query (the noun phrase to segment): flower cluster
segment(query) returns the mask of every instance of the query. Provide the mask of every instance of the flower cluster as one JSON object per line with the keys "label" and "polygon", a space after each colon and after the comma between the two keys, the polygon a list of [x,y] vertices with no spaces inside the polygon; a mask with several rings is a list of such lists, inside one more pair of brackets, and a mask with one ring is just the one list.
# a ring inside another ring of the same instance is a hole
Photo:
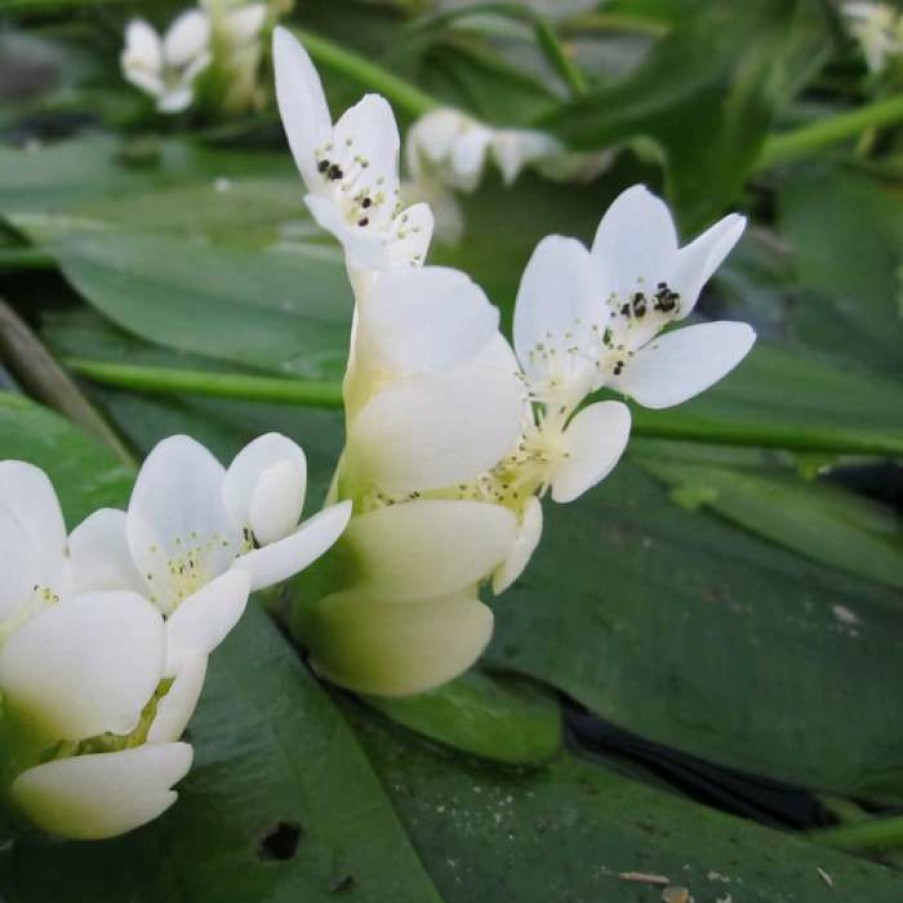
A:
{"label": "flower cluster", "polygon": [[[293,620],[319,671],[346,687],[373,694],[404,695],[436,687],[464,671],[478,658],[492,635],[493,616],[478,594],[485,581],[499,594],[523,572],[542,535],[542,496],[568,503],[609,474],[626,448],[630,427],[630,411],[620,400],[585,401],[600,389],[612,390],[648,407],[665,408],[691,398],[727,374],[748,352],[756,336],[745,323],[703,323],[661,333],[691,313],[702,288],[743,233],[744,218],[731,214],[682,249],[668,207],[640,185],[623,192],[603,217],[590,250],[575,240],[551,235],[538,245],[524,273],[516,301],[513,349],[498,330],[498,314],[479,288],[461,272],[424,265],[433,220],[426,204],[404,209],[398,199],[398,132],[391,110],[381,97],[367,96],[332,125],[318,75],[302,46],[279,28],[273,41],[277,96],[288,141],[308,192],[306,201],[316,219],[343,244],[355,295],[355,317],[344,389],[347,441],[330,496],[350,502],[354,510],[348,529],[319,567]],[[484,133],[463,151],[447,141],[437,158],[468,154],[468,173],[492,143]]]}
{"label": "flower cluster", "polygon": [[154,99],[158,111],[167,114],[179,113],[189,108],[200,94],[210,108],[223,113],[237,113],[260,106],[261,92],[258,82],[264,48],[263,37],[268,21],[275,17],[265,2],[235,3],[231,0],[200,0],[199,7],[187,10],[176,18],[162,37],[143,19],[133,19],[127,27],[121,65],[125,78]]}
{"label": "flower cluster", "polygon": [[903,55],[903,13],[890,4],[871,2],[848,2],[843,5],[842,11],[847,21],[850,32],[859,44],[869,71],[876,75],[881,75],[887,68],[890,61]]}
{"label": "flower cluster", "polygon": [[158,816],[177,799],[172,787],[190,770],[193,749],[180,739],[201,695],[209,656],[239,620],[251,591],[277,583],[301,571],[331,546],[347,524],[351,505],[339,503],[298,526],[306,488],[306,464],[303,450],[282,435],[261,436],[241,451],[227,470],[201,445],[182,435],[164,440],[152,451],[139,472],[127,510],[100,509],[67,536],[61,508],[48,477],[36,467],[20,461],[0,461],[0,533],[4,546],[3,579],[0,583],[0,795],[5,813],[0,822],[6,832],[36,827],[54,834],[83,840],[121,834]]}

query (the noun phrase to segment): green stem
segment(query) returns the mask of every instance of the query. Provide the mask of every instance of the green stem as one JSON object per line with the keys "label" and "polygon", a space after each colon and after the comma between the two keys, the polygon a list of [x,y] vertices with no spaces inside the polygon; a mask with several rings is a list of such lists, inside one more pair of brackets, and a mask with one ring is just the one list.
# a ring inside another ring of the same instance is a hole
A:
{"label": "green stem", "polygon": [[632,434],[640,436],[723,445],[763,447],[805,452],[824,452],[834,454],[855,454],[889,456],[903,456],[903,435],[890,435],[840,427],[808,428],[764,423],[729,423],[713,419],[709,420],[665,412],[633,409]]}
{"label": "green stem", "polygon": [[583,96],[587,93],[588,87],[584,74],[567,53],[554,29],[548,21],[540,17],[536,17],[533,24],[538,44],[543,51],[550,64],[558,73],[568,86],[574,100]]}
{"label": "green stem", "polygon": [[55,257],[39,247],[25,246],[12,248],[0,248],[0,271],[25,270],[46,270],[55,269],[57,265]]}
{"label": "green stem", "polygon": [[158,394],[182,393],[241,400],[298,404],[314,407],[337,408],[342,407],[342,388],[340,382],[322,381],[307,381],[285,378],[159,368],[139,365],[124,365],[81,359],[69,359],[64,362],[72,371],[95,382],[110,386]]}
{"label": "green stem", "polygon": [[369,89],[379,92],[395,105],[414,117],[420,116],[440,105],[439,101],[409,82],[395,75],[379,65],[322,37],[296,27],[292,31],[303,44],[313,60],[324,67],[340,72]]}
{"label": "green stem", "polygon": [[[339,382],[302,380],[286,378],[198,371],[175,370],[139,365],[124,365],[81,359],[70,359],[65,362],[73,371],[96,382],[115,387],[162,394],[181,393],[251,401],[284,403],[327,408],[340,408],[342,404],[342,388]],[[727,423],[721,421],[693,419],[674,414],[635,410],[633,432],[638,436],[723,445],[769,447],[798,451],[903,456],[903,437],[841,428],[806,429],[773,424]]]}
{"label": "green stem", "polygon": [[851,851],[889,849],[903,847],[903,816],[871,820],[808,833],[808,839],[829,846]]}
{"label": "green stem", "polygon": [[826,146],[852,138],[869,129],[885,127],[903,122],[903,94],[888,99],[880,100],[854,110],[829,117],[792,131],[772,136],[766,143],[756,165],[759,171],[805,157]]}
{"label": "green stem", "polygon": [[628,14],[612,13],[586,13],[575,17],[565,23],[565,29],[568,33],[572,32],[600,31],[598,32],[620,31],[646,35],[650,37],[661,37],[669,31],[669,25],[666,23]]}

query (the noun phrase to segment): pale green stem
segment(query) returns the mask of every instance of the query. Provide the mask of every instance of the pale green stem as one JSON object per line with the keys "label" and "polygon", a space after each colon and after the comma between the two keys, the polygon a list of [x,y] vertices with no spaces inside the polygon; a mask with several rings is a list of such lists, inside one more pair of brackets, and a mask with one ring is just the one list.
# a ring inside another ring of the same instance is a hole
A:
{"label": "pale green stem", "polygon": [[[342,387],[340,382],[312,381],[251,375],[166,369],[139,365],[124,365],[79,359],[65,361],[73,371],[98,383],[116,387],[163,394],[182,393],[234,399],[284,403],[339,409],[342,405]],[[676,440],[740,446],[771,447],[797,451],[892,456],[903,456],[903,437],[843,428],[799,428],[773,424],[739,423],[685,418],[678,414],[635,410],[633,430],[635,435]]]}
{"label": "pale green stem", "polygon": [[537,42],[548,60],[568,86],[572,95],[575,99],[583,96],[587,93],[588,87],[584,74],[567,53],[554,29],[546,19],[535,17],[533,24]]}
{"label": "pale green stem", "polygon": [[294,379],[162,368],[138,365],[125,365],[80,359],[67,359],[64,363],[74,372],[100,384],[158,394],[182,393],[241,400],[295,404],[314,407],[338,408],[342,407],[342,388],[340,382],[298,380]]}
{"label": "pale green stem", "polygon": [[903,816],[870,820],[823,830],[809,832],[807,838],[813,842],[850,851],[891,849],[903,847]]}
{"label": "pale green stem", "polygon": [[311,32],[296,27],[292,30],[315,62],[323,67],[342,73],[368,89],[380,93],[395,105],[414,117],[420,116],[439,106],[439,101],[406,80],[395,75],[378,64]]}
{"label": "pale green stem", "polygon": [[808,156],[824,147],[853,138],[868,130],[903,123],[903,94],[887,99],[878,101],[848,112],[835,115],[785,133],[774,135],[767,140],[756,164],[756,170],[763,170]]}

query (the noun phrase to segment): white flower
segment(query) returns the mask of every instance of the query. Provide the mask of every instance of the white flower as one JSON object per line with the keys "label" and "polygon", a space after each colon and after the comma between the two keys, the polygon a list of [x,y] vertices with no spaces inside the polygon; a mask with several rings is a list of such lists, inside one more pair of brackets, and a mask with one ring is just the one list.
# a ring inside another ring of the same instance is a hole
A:
{"label": "white flower", "polygon": [[398,270],[385,273],[358,305],[354,344],[345,386],[348,439],[343,474],[347,484],[365,492],[395,496],[438,489],[469,480],[498,461],[517,440],[527,397],[514,367],[498,368],[481,359],[488,348],[501,339],[497,329],[498,313],[479,288],[462,273],[449,269],[429,267],[417,270]]}
{"label": "white flower", "polygon": [[155,99],[158,111],[166,113],[176,113],[187,109],[193,101],[195,79],[211,63],[210,40],[211,29],[208,16],[198,9],[192,9],[181,14],[172,24],[162,39],[150,24],[140,19],[132,20],[127,27],[125,47],[121,55],[121,65],[125,78]]}
{"label": "white flower", "polygon": [[408,168],[414,181],[436,177],[447,186],[469,193],[477,187],[488,159],[494,159],[506,184],[512,184],[526,165],[561,154],[565,148],[554,137],[538,131],[506,128],[494,129],[452,108],[438,108],[422,116],[409,131],[405,149]]}
{"label": "white flower", "polygon": [[423,264],[432,234],[433,222],[428,205],[418,204],[403,210],[400,205],[398,168],[399,138],[395,118],[385,98],[368,94],[333,125],[318,74],[304,49],[284,28],[275,29],[273,51],[278,105],[289,145],[308,192],[305,200],[316,221],[342,243],[350,268],[365,271],[381,271],[398,266]]}
{"label": "white flower", "polygon": [[164,611],[187,617],[183,609],[212,603],[216,589],[237,587],[241,574],[250,576],[250,589],[263,589],[297,574],[323,553],[340,535],[350,517],[350,504],[331,506],[298,527],[306,486],[306,468],[302,449],[283,436],[269,434],[254,441],[238,454],[228,472],[203,446],[186,436],[174,436],[160,442],[145,460],[134,486],[126,520],[129,550],[152,600]]}
{"label": "white flower", "polygon": [[[70,591],[80,582],[67,555],[65,528],[59,503],[47,477],[39,469],[19,461],[0,461],[0,537],[5,549],[0,594],[0,689],[4,735],[15,749],[14,759],[2,761],[11,752],[0,749],[1,770],[9,783],[2,793],[14,808],[17,819],[25,819],[48,832],[86,840],[121,834],[158,816],[177,799],[171,787],[187,773],[193,756],[189,745],[176,742],[191,713],[181,704],[171,721],[177,733],[156,724],[162,700],[166,699],[167,630],[160,612],[143,596],[127,590],[92,592]],[[156,732],[152,745],[148,745],[150,731]]]}
{"label": "white flower", "polygon": [[860,45],[870,73],[880,74],[884,71],[889,60],[903,53],[903,15],[888,3],[850,2],[842,5],[842,11],[848,22],[850,32]]}
{"label": "white flower", "polygon": [[575,240],[554,236],[542,240],[530,260],[520,285],[514,319],[515,349],[537,400],[572,410],[587,393],[607,385],[651,408],[666,408],[688,400],[726,375],[749,352],[756,335],[747,324],[726,321],[700,324],[658,335],[667,326],[690,315],[702,288],[742,234],[746,221],[736,214],[726,217],[684,248],[679,248],[675,226],[666,205],[639,185],[620,194],[602,219],[590,252]]}

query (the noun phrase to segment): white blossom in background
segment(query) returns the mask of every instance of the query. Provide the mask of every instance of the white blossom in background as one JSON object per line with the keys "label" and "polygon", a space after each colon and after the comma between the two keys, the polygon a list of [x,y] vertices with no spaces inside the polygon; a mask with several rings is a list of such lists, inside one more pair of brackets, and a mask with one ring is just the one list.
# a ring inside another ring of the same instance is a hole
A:
{"label": "white blossom in background", "polygon": [[211,29],[209,17],[200,9],[191,9],[179,15],[162,38],[150,24],[140,19],[133,19],[126,28],[125,45],[121,55],[121,66],[125,78],[153,98],[160,112],[170,114],[182,112],[192,104],[196,79],[209,65],[212,59],[211,46]]}
{"label": "white blossom in background", "polygon": [[903,14],[891,5],[884,3],[862,2],[849,2],[842,5],[842,12],[847,21],[851,35],[858,41],[870,72],[877,74],[883,73],[891,59],[903,54]]}
{"label": "white blossom in background", "polygon": [[333,123],[319,77],[306,51],[285,29],[277,28],[274,33],[273,51],[278,107],[291,150],[307,190],[305,201],[316,221],[342,243],[351,272],[376,273],[400,266],[419,266],[424,262],[434,223],[427,204],[401,207],[398,164],[400,142],[394,114],[384,98],[370,93]]}

